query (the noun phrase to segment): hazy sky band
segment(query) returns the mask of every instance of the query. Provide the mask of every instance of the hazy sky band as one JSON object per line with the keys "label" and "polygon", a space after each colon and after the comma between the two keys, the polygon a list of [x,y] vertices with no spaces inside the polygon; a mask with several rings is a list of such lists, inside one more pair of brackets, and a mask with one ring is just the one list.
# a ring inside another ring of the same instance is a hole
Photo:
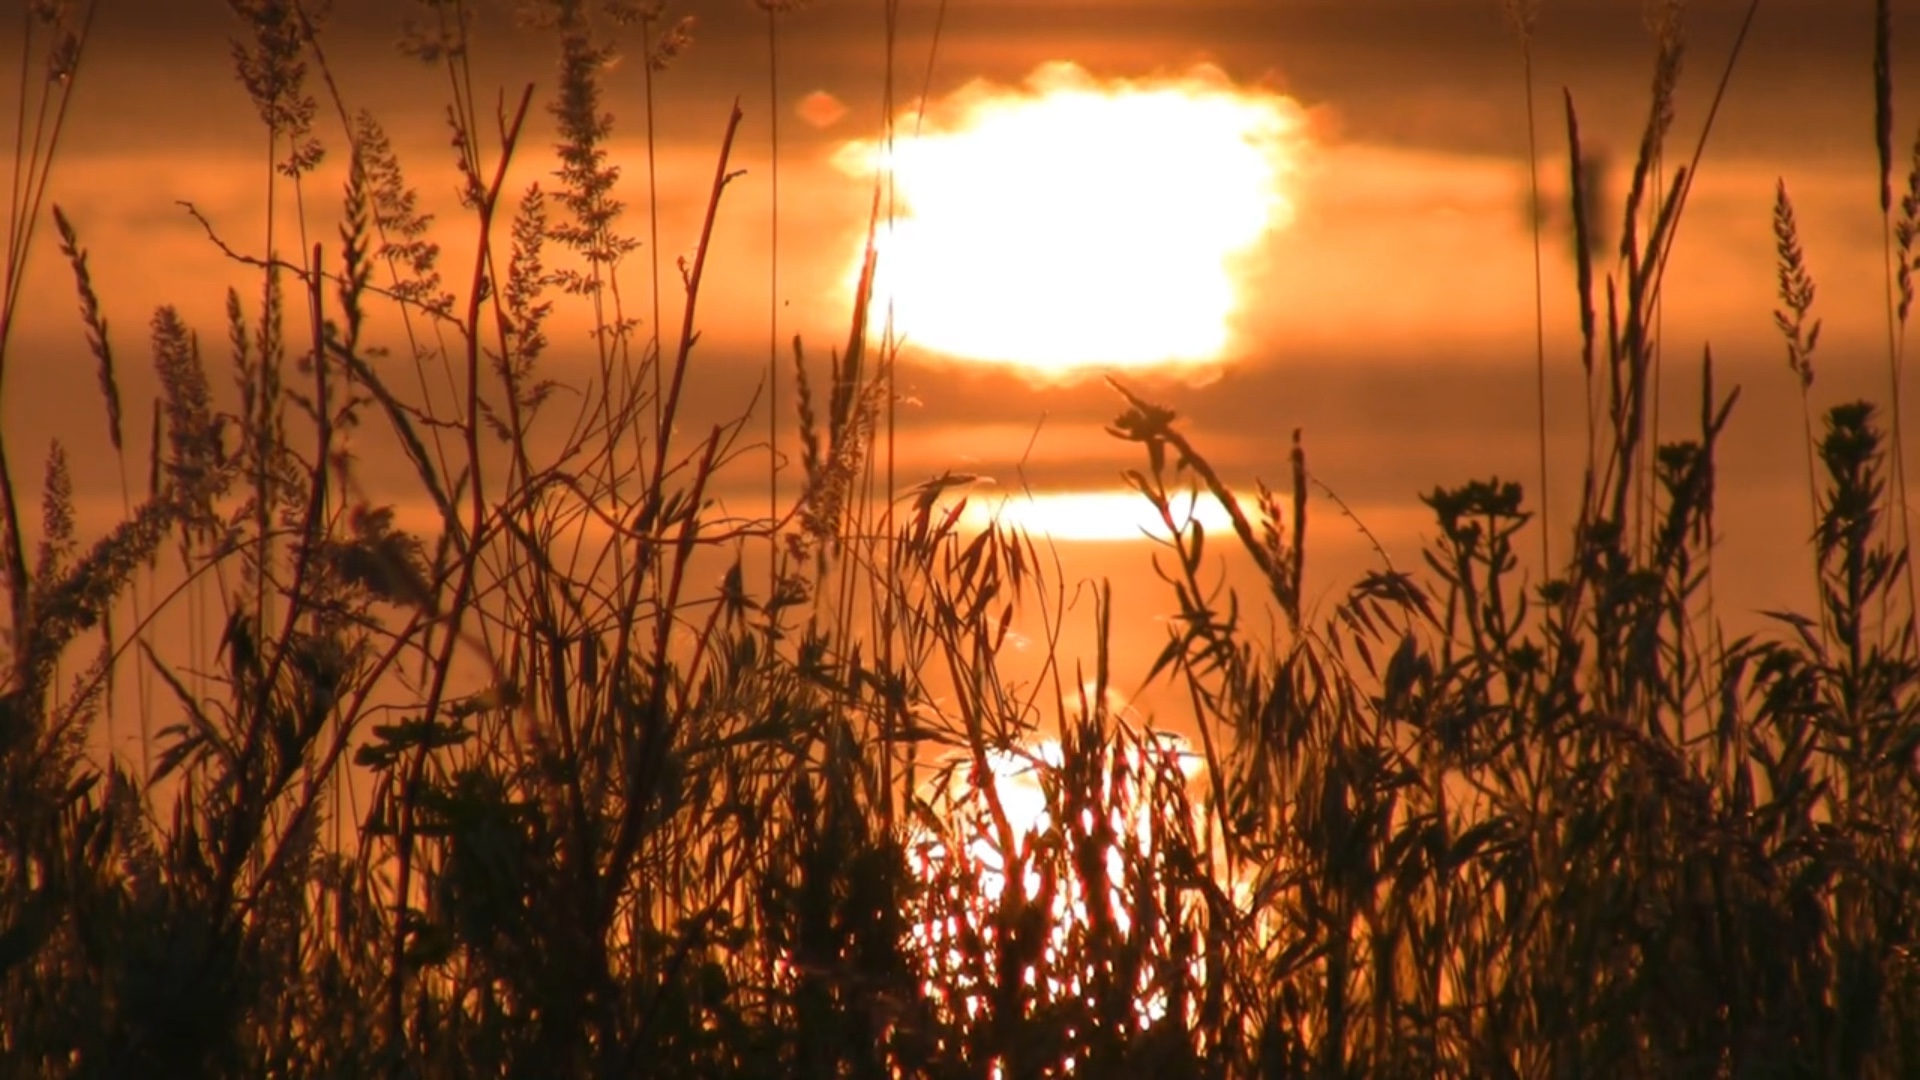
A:
{"label": "hazy sky band", "polygon": [[[1274,475],[1291,426],[1305,426],[1317,463],[1355,499],[1377,503],[1523,461],[1531,422],[1531,258],[1524,192],[1526,132],[1518,47],[1496,0],[1030,3],[953,1],[929,85],[940,96],[979,76],[1013,84],[1043,60],[1072,59],[1101,74],[1136,76],[1211,60],[1241,82],[1285,90],[1314,115],[1322,143],[1309,155],[1295,223],[1274,241],[1246,353],[1213,384],[1145,380],[1216,440],[1235,476]],[[1870,281],[1878,272],[1879,225],[1873,202],[1869,13],[1859,4],[1767,2],[1716,133],[1676,261],[1668,327],[1677,363],[1691,364],[1711,340],[1727,378],[1752,382],[1731,438],[1758,448],[1753,485],[1772,483],[1768,418],[1795,406],[1772,335],[1769,212],[1776,177],[1793,184],[1812,265],[1823,281]],[[259,238],[260,138],[250,102],[230,77],[227,40],[238,28],[221,4],[107,4],[54,187],[90,246],[123,353],[137,357],[152,306],[177,302],[213,342],[225,285],[244,282],[174,202],[193,198],[245,248]],[[726,110],[737,97],[747,112],[739,161],[748,171],[726,204],[700,362],[705,373],[686,414],[689,424],[722,417],[749,397],[765,330],[765,17],[746,0],[695,4],[695,48],[659,79],[665,259],[685,251]],[[817,358],[845,334],[845,311],[828,290],[860,225],[866,193],[829,165],[842,143],[878,131],[883,62],[879,3],[820,3],[782,20],[783,330],[805,332]],[[1573,90],[1590,143],[1622,171],[1644,113],[1650,51],[1637,2],[1544,2],[1536,47],[1539,147],[1549,199],[1562,192],[1559,88]],[[1016,376],[909,358],[901,382],[917,403],[899,413],[907,431],[1038,430],[1036,480],[1086,486],[1130,463],[1125,448],[1091,437],[1115,403],[1099,383],[1029,388]],[[324,39],[351,107],[370,106],[390,125],[451,250],[462,242],[445,142],[442,77],[395,54],[396,6],[370,0],[340,0]],[[6,404],[8,436],[38,447],[67,427],[62,411],[19,404],[73,391],[82,342],[67,276],[49,248],[36,257],[34,318],[20,332],[46,350],[16,368]],[[1824,290],[1830,333],[1820,389],[1874,388],[1877,299],[1868,288]],[[555,50],[547,36],[512,30],[497,5],[480,4],[478,74],[483,87],[552,89]],[[1569,267],[1556,220],[1548,234],[1548,330],[1556,368],[1554,446],[1579,446]],[[1696,2],[1676,138],[1692,139],[1744,3]],[[632,61],[607,76],[633,229],[639,229],[640,78]],[[935,3],[907,3],[897,59],[905,101],[924,79]],[[1902,148],[1920,114],[1920,49],[1897,52]],[[795,105],[816,90],[843,100],[848,115],[822,130],[798,120]],[[967,456],[1005,480],[1026,446],[994,442]],[[337,179],[314,184],[317,222],[337,214]],[[556,371],[583,371],[579,342],[557,337]],[[549,154],[552,124],[539,114],[531,146]],[[942,467],[927,447],[909,452],[915,469]],[[531,155],[512,187],[545,175]],[[1672,391],[1680,415],[1692,384],[1676,378]],[[341,138],[328,118],[321,130],[339,160]]]}

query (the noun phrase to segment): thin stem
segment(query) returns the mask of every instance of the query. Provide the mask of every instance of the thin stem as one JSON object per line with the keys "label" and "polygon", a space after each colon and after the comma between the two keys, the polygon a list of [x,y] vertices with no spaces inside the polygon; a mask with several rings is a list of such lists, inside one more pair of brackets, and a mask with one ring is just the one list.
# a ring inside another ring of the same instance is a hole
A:
{"label": "thin stem", "polygon": [[778,73],[778,13],[774,5],[767,5],[768,89],[770,135],[770,190],[768,336],[768,508],[769,599],[777,592],[779,575],[778,532],[772,525],[779,517],[779,495],[780,453],[779,447],[780,383],[779,315],[780,207],[780,103]]}
{"label": "thin stem", "polygon": [[1548,439],[1548,413],[1546,395],[1546,361],[1544,281],[1542,247],[1542,205],[1540,195],[1532,43],[1530,34],[1522,34],[1522,51],[1527,121],[1529,190],[1532,230],[1532,249],[1535,320],[1537,442],[1541,516],[1540,534],[1542,573],[1549,576],[1554,572],[1551,551],[1552,520],[1550,510]]}
{"label": "thin stem", "polygon": [[[653,384],[653,427],[656,441],[664,440],[665,433],[662,427],[664,390],[662,369],[663,353],[660,275],[659,210],[656,150],[657,136],[655,106],[654,65],[650,55],[643,67],[643,73],[649,233],[652,329],[650,350]],[[642,34],[648,41],[652,41],[652,19],[642,19]]]}

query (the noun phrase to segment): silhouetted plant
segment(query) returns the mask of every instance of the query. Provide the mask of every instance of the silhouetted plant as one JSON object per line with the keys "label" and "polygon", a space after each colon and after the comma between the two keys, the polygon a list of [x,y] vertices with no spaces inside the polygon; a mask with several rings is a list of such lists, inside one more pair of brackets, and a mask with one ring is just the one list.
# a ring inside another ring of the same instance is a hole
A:
{"label": "silhouetted plant", "polygon": [[[1572,528],[1537,578],[1519,556],[1538,520],[1517,483],[1487,477],[1423,494],[1436,529],[1418,575],[1384,560],[1324,612],[1311,609],[1304,576],[1313,475],[1295,432],[1284,491],[1242,495],[1168,410],[1127,387],[1111,432],[1144,458],[1124,479],[1160,519],[1150,563],[1170,594],[1167,641],[1146,673],[1191,704],[1194,746],[1115,704],[1110,592],[1094,588],[1092,656],[1049,654],[1037,680],[1016,682],[999,661],[1017,615],[1036,615],[1056,643],[1067,603],[1038,545],[1014,528],[963,524],[969,477],[946,473],[897,493],[885,459],[897,346],[868,326],[874,245],[823,377],[793,342],[801,491],[760,519],[724,517],[714,495],[753,417],[677,432],[699,342],[697,305],[740,114],[724,130],[677,332],[628,314],[619,294],[630,256],[600,102],[622,30],[640,27],[652,138],[652,81],[690,41],[662,4],[530,4],[557,41],[561,87],[545,114],[511,95],[490,130],[471,72],[468,5],[423,1],[406,51],[448,76],[453,159],[473,261],[451,268],[377,118],[346,108],[304,5],[238,1],[236,72],[270,134],[267,191],[299,195],[300,252],[248,252],[195,210],[213,243],[259,280],[258,309],[227,293],[231,393],[176,308],[155,312],[148,495],[90,546],[79,537],[66,449],[49,452],[35,545],[0,437],[0,534],[9,616],[0,691],[0,1074],[19,1075],[1673,1076],[1909,1075],[1920,1061],[1915,755],[1920,749],[1920,674],[1894,437],[1866,402],[1831,407],[1814,442],[1812,280],[1783,182],[1774,205],[1783,333],[1806,410],[1818,610],[1728,642],[1712,605],[1716,458],[1735,403],[1703,356],[1694,429],[1677,438],[1652,415],[1663,275],[1696,165],[1664,174],[1683,46],[1677,5],[1657,5],[1652,104],[1610,268],[1579,184],[1573,194],[1590,445]],[[115,356],[78,219],[53,210],[118,452],[125,453]],[[37,4],[28,12],[49,111],[63,116],[92,11]],[[95,739],[120,664],[156,682],[138,768]],[[4,318],[11,329],[54,143],[34,142],[11,215]],[[328,104],[347,150],[337,250],[307,234]],[[547,320],[569,303],[586,310],[597,346],[588,383],[557,394]],[[354,459],[371,442],[406,462],[425,524],[363,497]],[[1217,569],[1221,540],[1181,508],[1217,499],[1260,594],[1243,600]],[[1913,208],[1883,183],[1898,321],[1907,317]],[[542,114],[556,124],[554,189],[517,182]],[[1886,4],[1876,21],[1881,173],[1889,168]],[[407,342],[397,357],[373,344],[389,311]],[[765,594],[748,584],[748,552],[772,554]],[[178,613],[189,640],[164,647],[152,627]]]}

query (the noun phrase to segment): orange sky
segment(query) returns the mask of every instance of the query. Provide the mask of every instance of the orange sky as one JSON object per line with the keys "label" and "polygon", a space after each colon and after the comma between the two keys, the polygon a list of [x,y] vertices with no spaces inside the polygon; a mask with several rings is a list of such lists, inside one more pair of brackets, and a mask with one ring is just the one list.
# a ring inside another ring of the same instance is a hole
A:
{"label": "orange sky", "polygon": [[[1045,60],[1075,60],[1100,77],[1139,77],[1214,62],[1239,84],[1289,93],[1312,122],[1292,188],[1292,222],[1261,249],[1233,357],[1205,378],[1138,378],[1148,395],[1175,405],[1236,481],[1282,476],[1288,432],[1303,426],[1314,467],[1409,563],[1419,532],[1414,493],[1492,472],[1533,481],[1533,293],[1519,53],[1492,0],[1220,0],[1168,2],[953,0],[929,75],[933,2],[906,3],[897,54],[900,83],[942,96],[978,77],[1012,85]],[[1828,329],[1816,395],[1882,394],[1879,221],[1874,191],[1867,14],[1822,0],[1769,4],[1733,87],[1674,256],[1665,329],[1675,363],[1669,415],[1692,415],[1692,361],[1711,340],[1726,384],[1745,387],[1722,467],[1728,561],[1747,609],[1797,602],[1794,582],[1766,570],[1794,552],[1805,530],[1800,448],[1775,434],[1799,409],[1773,325],[1772,184],[1783,175],[1793,190]],[[225,59],[231,26],[218,5],[107,4],[51,191],[84,234],[134,399],[143,400],[144,323],[155,304],[176,303],[215,342],[225,286],[243,281],[175,202],[191,199],[242,249],[261,238],[261,137]],[[667,261],[690,248],[728,104],[737,96],[748,113],[719,230],[690,426],[738,409],[766,363],[770,159],[764,22],[745,0],[668,5],[700,16],[694,49],[659,78],[661,239]],[[781,336],[803,332],[818,354],[844,335],[843,279],[870,193],[833,163],[844,143],[878,133],[885,66],[878,3],[819,3],[781,24]],[[1135,461],[1098,431],[1119,403],[1097,380],[1035,386],[1014,373],[908,356],[900,468],[909,481],[955,466],[1016,482],[1047,488],[1107,488]],[[80,457],[83,494],[117,508],[111,468],[86,452],[103,429],[67,273],[45,242],[33,266],[0,414],[7,438],[30,463],[56,434]],[[1641,115],[1648,63],[1636,3],[1544,1],[1538,55],[1541,152],[1549,196],[1563,190],[1557,90],[1573,89],[1591,142],[1612,151],[1617,193]],[[455,220],[438,77],[391,52],[394,19],[374,0],[341,0],[327,42],[349,105],[373,107],[389,125],[428,209]],[[1580,443],[1570,259],[1552,231],[1545,264],[1557,482],[1568,491]],[[1702,4],[1676,134],[1692,140],[1739,5]],[[608,76],[632,229],[643,227],[643,162],[638,60]],[[551,52],[540,38],[504,34],[480,52],[476,71],[487,87],[551,86]],[[1324,555],[1310,564],[1325,596],[1372,557],[1328,506],[1316,511]],[[320,129],[336,158],[310,185],[316,234],[332,242],[341,140],[330,122]],[[1901,66],[1903,147],[1920,112],[1920,49]],[[542,175],[553,134],[544,113],[516,188]],[[818,128],[799,115],[809,94],[831,95],[845,114]],[[556,331],[555,378],[584,373],[583,350]],[[1121,572],[1113,553],[1084,552],[1073,573]],[[0,55],[17,54],[17,27],[9,19]],[[454,266],[463,231],[441,233]]]}

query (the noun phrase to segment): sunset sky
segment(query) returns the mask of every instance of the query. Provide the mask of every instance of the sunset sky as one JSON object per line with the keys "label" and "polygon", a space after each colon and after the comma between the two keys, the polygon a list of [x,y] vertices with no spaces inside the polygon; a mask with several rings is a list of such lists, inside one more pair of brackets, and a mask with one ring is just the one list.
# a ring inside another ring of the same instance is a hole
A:
{"label": "sunset sky", "polygon": [[[1534,485],[1534,305],[1522,54],[1496,0],[951,0],[934,49],[935,2],[904,2],[894,57],[898,113],[909,116],[923,84],[935,118],[962,92],[1014,94],[1041,64],[1072,62],[1096,85],[1186,79],[1203,64],[1231,91],[1286,109],[1285,213],[1234,263],[1238,296],[1218,362],[1127,375],[1145,396],[1173,406],[1234,482],[1283,481],[1291,429],[1303,427],[1312,468],[1410,566],[1423,530],[1415,493],[1495,472]],[[1869,8],[1827,0],[1770,0],[1763,8],[1708,147],[1671,270],[1665,326],[1670,418],[1696,415],[1697,358],[1712,343],[1720,385],[1743,388],[1721,465],[1729,613],[1800,603],[1804,576],[1769,572],[1782,558],[1804,559],[1804,477],[1796,390],[1773,326],[1772,188],[1783,176],[1793,193],[1826,324],[1815,403],[1886,393]],[[887,61],[881,3],[822,0],[779,20],[779,101],[768,103],[766,16],[747,0],[679,1],[667,13],[697,17],[693,48],[657,77],[663,265],[691,249],[730,103],[746,111],[715,247],[689,426],[742,408],[767,365],[771,114],[780,123],[780,339],[800,332],[817,358],[846,337],[846,286],[873,189],[846,167],[850,147],[881,136]],[[105,3],[51,187],[89,247],[133,397],[143,399],[144,324],[156,304],[174,303],[215,343],[226,285],[258,286],[218,253],[177,202],[192,201],[238,249],[262,243],[263,140],[246,95],[231,79],[228,39],[240,29],[220,2]],[[1100,430],[1121,405],[1099,378],[1102,357],[1072,378],[909,350],[901,366],[900,473],[909,483],[951,467],[988,476],[1049,491],[1110,491],[1133,458]],[[1567,188],[1560,88],[1572,91],[1589,147],[1605,155],[1615,217],[1645,108],[1652,54],[1638,4],[1625,0],[1542,0],[1535,59],[1541,187],[1555,206]],[[56,434],[82,459],[82,492],[117,510],[118,482],[104,457],[83,466],[103,427],[68,273],[43,233],[0,411],[9,443],[32,462]],[[371,108],[388,127],[452,257],[465,241],[446,148],[443,75],[396,55],[399,2],[339,0],[321,38],[350,108]],[[1582,437],[1572,270],[1562,216],[1545,225],[1546,328],[1558,511],[1570,503]],[[1695,2],[1670,168],[1689,155],[1745,3]],[[512,30],[499,5],[482,4],[476,73],[487,101],[534,81],[542,105],[552,90],[555,53],[547,36]],[[642,64],[637,54],[606,76],[630,232],[645,235]],[[1325,605],[1376,557],[1330,503],[1315,501],[1308,593]],[[1920,5],[1896,3],[1897,151],[1903,160],[1920,113]],[[308,188],[315,236],[333,244],[344,142],[328,107],[318,131],[334,155]],[[1064,336],[1089,341],[1148,316],[1151,301],[1076,312]],[[1147,238],[1195,205],[1173,195],[1134,206],[1112,229]],[[1138,555],[1070,541],[1072,576],[1138,573]],[[540,111],[511,191],[550,177],[552,120]],[[585,377],[585,341],[558,333],[551,377]],[[0,55],[18,54],[19,19],[6,18]],[[633,261],[631,296],[646,292],[648,252]]]}

